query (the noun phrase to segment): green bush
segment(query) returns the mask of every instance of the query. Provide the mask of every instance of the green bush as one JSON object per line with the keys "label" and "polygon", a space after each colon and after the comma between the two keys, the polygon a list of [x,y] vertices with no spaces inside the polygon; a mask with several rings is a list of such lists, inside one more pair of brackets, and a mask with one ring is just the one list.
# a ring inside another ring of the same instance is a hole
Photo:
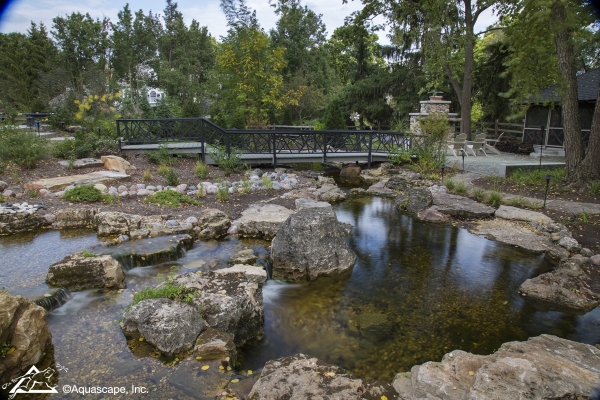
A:
{"label": "green bush", "polygon": [[212,151],[211,155],[214,160],[219,168],[224,172],[225,176],[229,176],[230,174],[241,170],[244,167],[240,164],[242,152],[235,148],[230,148],[230,153],[228,156],[225,146],[213,144],[211,146],[213,151]]}
{"label": "green bush", "polygon": [[63,196],[63,199],[73,202],[96,202],[105,200],[105,195],[102,194],[100,190],[90,185],[82,185],[66,191]]}
{"label": "green bush", "polygon": [[207,165],[202,162],[203,161],[198,161],[196,164],[195,169],[195,173],[198,178],[204,178],[208,177],[209,173]]}
{"label": "green bush", "polygon": [[169,186],[175,186],[179,185],[179,178],[177,173],[171,168],[169,168],[165,176],[166,181]]}
{"label": "green bush", "polygon": [[271,179],[265,174],[263,174],[262,177],[261,176],[263,186],[267,189],[272,189],[273,187],[273,183]]}
{"label": "green bush", "polygon": [[57,141],[53,143],[52,153],[53,157],[61,159],[75,159],[95,156],[95,150],[97,142],[97,138],[92,134],[86,133],[82,131],[78,131],[73,135],[74,139],[68,140]]}
{"label": "green bush", "polygon": [[488,194],[485,202],[489,205],[493,207],[499,207],[502,203],[503,198],[502,194],[496,191],[493,191],[489,193]]}
{"label": "green bush", "polygon": [[165,190],[146,197],[144,202],[154,204],[161,206],[166,206],[174,208],[178,208],[182,203],[195,205],[199,205],[201,203],[179,192],[171,190]]}
{"label": "green bush", "polygon": [[32,168],[46,155],[48,147],[48,141],[44,138],[38,137],[35,133],[25,132],[10,126],[0,126],[0,169],[4,169],[7,164],[11,162],[26,168]]}
{"label": "green bush", "polygon": [[224,202],[229,200],[229,189],[226,185],[222,184],[218,186],[218,191],[217,189],[216,197],[218,201]]}
{"label": "green bush", "polygon": [[166,145],[160,144],[158,150],[154,152],[146,153],[146,155],[150,161],[156,164],[160,165],[164,165],[171,166],[175,163],[176,159],[170,154]]}
{"label": "green bush", "polygon": [[0,195],[0,203],[4,203],[6,200],[6,199],[1,193]]}

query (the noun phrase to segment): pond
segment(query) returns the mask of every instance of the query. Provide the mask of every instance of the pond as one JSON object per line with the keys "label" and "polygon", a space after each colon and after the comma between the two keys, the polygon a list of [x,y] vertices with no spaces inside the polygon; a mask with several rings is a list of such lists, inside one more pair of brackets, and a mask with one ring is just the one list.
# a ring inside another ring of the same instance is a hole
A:
{"label": "pond", "polygon": [[[301,284],[268,281],[264,288],[265,318],[265,338],[240,353],[243,370],[260,370],[266,361],[301,352],[343,367],[356,376],[391,381],[396,373],[409,370],[413,365],[429,361],[439,361],[444,354],[455,349],[488,355],[505,342],[547,333],[595,345],[600,341],[600,313],[598,309],[582,316],[535,310],[517,294],[517,289],[525,279],[550,270],[553,266],[543,255],[533,254],[475,236],[450,224],[430,225],[398,213],[390,201],[378,197],[345,201],[334,208],[339,219],[354,226],[348,245],[359,255],[353,273],[341,278],[325,278]],[[226,267],[229,256],[245,247],[254,249],[264,258],[268,241],[228,239],[198,243],[178,261],[161,265],[135,268],[127,272],[125,291],[88,291],[76,293],[64,306],[50,313],[48,320],[55,348],[55,362],[70,368],[61,375],[59,384],[99,385],[105,384],[130,386],[134,384],[149,387],[154,398],[213,398],[218,387],[208,388],[201,395],[188,379],[196,375],[197,363],[192,356],[171,368],[142,352],[132,352],[118,326],[118,321],[136,290],[154,284],[176,264],[180,273]],[[49,291],[44,282],[47,267],[67,254],[100,243],[92,232],[47,231],[39,233],[0,238],[0,284],[12,293],[35,297]]]}

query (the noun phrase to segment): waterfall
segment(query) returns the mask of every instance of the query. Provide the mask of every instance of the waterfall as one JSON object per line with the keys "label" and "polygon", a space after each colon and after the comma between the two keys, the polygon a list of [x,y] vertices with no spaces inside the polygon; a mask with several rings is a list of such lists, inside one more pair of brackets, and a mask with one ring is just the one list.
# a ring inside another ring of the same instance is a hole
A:
{"label": "waterfall", "polygon": [[35,301],[35,305],[36,304],[42,307],[48,311],[54,310],[60,307],[64,304],[71,298],[71,294],[69,292],[66,288],[60,288],[49,297],[45,297],[41,299]]}

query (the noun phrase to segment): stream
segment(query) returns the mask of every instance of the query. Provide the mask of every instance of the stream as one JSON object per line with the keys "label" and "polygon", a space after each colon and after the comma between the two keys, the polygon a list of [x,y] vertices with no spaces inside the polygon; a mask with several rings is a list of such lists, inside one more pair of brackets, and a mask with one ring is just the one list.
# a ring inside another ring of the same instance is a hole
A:
{"label": "stream", "polygon": [[[450,224],[427,224],[397,212],[391,201],[380,198],[351,199],[333,207],[339,220],[354,226],[348,243],[359,257],[351,274],[337,278],[324,278],[300,284],[269,280],[264,286],[265,336],[261,341],[240,351],[241,369],[259,371],[267,360],[302,353],[342,367],[357,377],[391,381],[396,374],[426,361],[440,361],[445,353],[458,349],[479,354],[490,354],[503,343],[546,333],[585,343],[600,343],[600,309],[581,315],[537,310],[522,299],[516,291],[524,280],[551,270],[554,266],[544,255],[532,253],[475,236]],[[197,362],[192,356],[172,366],[150,356],[144,346],[130,346],[117,324],[136,291],[155,284],[176,265],[176,274],[227,267],[229,257],[244,248],[253,248],[264,263],[269,241],[229,238],[197,243],[176,262],[134,268],[126,272],[126,289],[118,291],[91,290],[73,293],[71,299],[61,307],[49,313],[48,322],[53,338],[55,362],[69,369],[60,373],[59,384],[130,386],[145,386],[149,393],[139,398],[212,399],[222,388],[223,382],[216,373],[200,375]],[[44,282],[48,266],[69,254],[99,245],[101,240],[90,230],[48,231],[0,237],[0,286],[12,293],[35,299],[51,291]],[[242,381],[248,389],[256,378]]]}

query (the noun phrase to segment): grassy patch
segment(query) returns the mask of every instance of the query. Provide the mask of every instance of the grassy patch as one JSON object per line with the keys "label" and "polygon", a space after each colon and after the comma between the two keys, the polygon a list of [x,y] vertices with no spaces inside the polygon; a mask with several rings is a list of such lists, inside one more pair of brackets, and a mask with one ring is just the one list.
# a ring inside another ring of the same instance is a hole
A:
{"label": "grassy patch", "polygon": [[444,186],[446,187],[448,191],[452,191],[454,190],[456,185],[454,181],[450,179],[446,179],[444,182]]}
{"label": "grassy patch", "polygon": [[94,253],[89,251],[90,250],[83,250],[82,252],[82,256],[88,258],[98,257],[96,256],[98,255]]}
{"label": "grassy patch", "polygon": [[0,195],[0,203],[2,203],[6,201],[6,199],[1,193]]}
{"label": "grassy patch", "polygon": [[145,170],[144,172],[143,179],[145,183],[151,182],[153,178],[149,170]]}
{"label": "grassy patch", "polygon": [[171,169],[168,165],[164,164],[161,164],[158,169],[157,171],[158,175],[165,177],[167,174]]}
{"label": "grassy patch", "polygon": [[68,201],[75,202],[93,202],[104,201],[107,196],[103,195],[100,190],[90,185],[82,185],[69,190],[64,193],[63,198]]}
{"label": "grassy patch", "polygon": [[175,186],[179,185],[179,178],[177,173],[171,168],[170,167],[165,176],[166,181],[169,186]]}
{"label": "grassy patch", "polygon": [[[130,307],[146,299],[165,298],[181,302],[188,303],[192,302],[194,298],[200,294],[200,293],[193,289],[174,283],[175,273],[173,270],[167,277],[162,284],[156,287],[148,287],[138,292],[134,296],[133,301],[129,307]],[[172,267],[173,269],[177,267]]]}
{"label": "grassy patch", "polygon": [[146,197],[144,202],[154,204],[161,206],[166,206],[175,208],[179,207],[182,203],[194,205],[200,205],[201,203],[179,192],[171,190],[165,190]]}
{"label": "grassy patch", "polygon": [[484,201],[486,195],[484,190],[480,188],[474,188],[471,193],[471,196],[476,200],[481,202]]}
{"label": "grassy patch", "polygon": [[454,184],[454,192],[460,195],[463,195],[467,193],[468,191],[468,189],[465,183],[461,181]]}
{"label": "grassy patch", "polygon": [[229,201],[229,189],[226,185],[222,184],[218,186],[218,189],[216,195],[217,200],[223,202]]}
{"label": "grassy patch", "polygon": [[207,165],[200,161],[197,161],[195,167],[195,173],[198,178],[204,178],[208,177],[209,173]]}
{"label": "grassy patch", "polygon": [[546,182],[545,176],[548,175],[552,176],[550,183],[550,188],[554,189],[559,187],[564,179],[567,171],[563,168],[557,169],[537,169],[528,171],[518,170],[508,177],[504,179],[508,182],[511,182],[520,185],[537,188],[538,189],[545,188]]}
{"label": "grassy patch", "polygon": [[497,191],[492,191],[490,192],[489,192],[485,199],[485,203],[491,206],[496,208],[500,206],[502,203],[503,198],[502,194]]}
{"label": "grassy patch", "polygon": [[267,189],[272,189],[273,187],[273,183],[271,179],[266,175],[262,175],[262,182],[263,186]]}

